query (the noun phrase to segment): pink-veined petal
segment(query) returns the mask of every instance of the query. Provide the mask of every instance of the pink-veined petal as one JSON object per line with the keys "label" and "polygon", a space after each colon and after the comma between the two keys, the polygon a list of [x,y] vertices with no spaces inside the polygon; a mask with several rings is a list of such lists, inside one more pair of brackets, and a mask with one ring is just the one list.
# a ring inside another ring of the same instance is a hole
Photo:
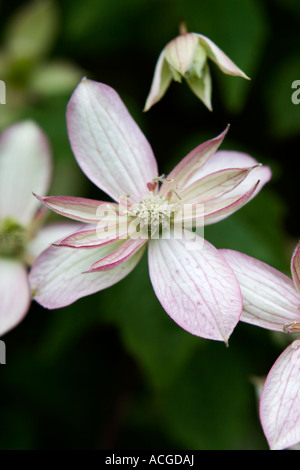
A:
{"label": "pink-veined petal", "polygon": [[203,177],[193,183],[184,189],[180,195],[181,199],[181,202],[185,203],[203,202],[218,198],[232,190],[243,181],[246,177],[255,167],[249,168],[234,168],[219,170]]}
{"label": "pink-veined petal", "polygon": [[190,222],[199,218],[203,220],[205,225],[213,224],[221,220],[235,212],[247,203],[252,198],[254,193],[259,183],[258,181],[253,187],[244,194],[233,197],[228,197],[225,199],[220,198],[215,201],[203,203],[203,211],[199,210],[195,211],[195,207],[200,206],[201,209],[202,204],[188,204],[184,206],[184,210],[183,219],[184,222]]}
{"label": "pink-veined petal", "polygon": [[106,256],[92,265],[88,271],[89,273],[110,270],[116,267],[125,262],[140,250],[144,245],[144,249],[148,240],[140,239],[128,239],[114,252]]}
{"label": "pink-veined petal", "polygon": [[172,80],[172,75],[168,64],[165,58],[165,51],[163,50],[160,54],[157,63],[155,67],[154,74],[152,82],[148,96],[145,103],[144,112],[148,111],[151,107],[161,99],[167,90]]}
{"label": "pink-veined petal", "polygon": [[0,219],[7,217],[13,218],[22,225],[27,226],[33,218],[40,203],[31,195],[33,191],[43,195],[47,193],[51,176],[52,168],[51,154],[48,141],[45,135],[42,131],[34,122],[28,121],[16,124],[4,131],[0,140]]}
{"label": "pink-veined petal", "polygon": [[271,450],[282,450],[291,447],[300,442],[300,340],[298,339],[288,346],[279,357],[271,369],[264,384],[260,400],[260,417],[263,429]]}
{"label": "pink-veined petal", "polygon": [[[183,76],[191,67],[193,63],[196,51],[197,46],[199,41],[197,35],[193,33],[187,33],[178,36],[174,39],[169,42],[165,48],[165,56],[168,63],[172,67],[177,71]],[[204,55],[205,58],[205,52]]]}
{"label": "pink-veined petal", "polygon": [[150,240],[148,257],[150,278],[155,292],[164,309],[177,324],[192,334],[205,338],[227,342],[230,335],[239,320],[242,309],[242,298],[237,280],[232,270],[217,249],[208,242],[194,234],[194,238],[189,240],[185,239]]}
{"label": "pink-veined petal", "polygon": [[[256,196],[263,187],[271,178],[271,171],[268,166],[260,165],[254,158],[247,154],[241,152],[231,151],[218,151],[190,178],[189,183],[190,185],[194,183],[200,178],[204,178],[212,173],[232,168],[239,168],[254,167],[244,180],[229,192],[220,196],[218,202],[216,199],[216,208],[208,208],[207,212],[216,213],[206,218],[206,224],[216,223],[228,216],[228,212],[218,214],[218,206],[222,208],[230,205],[231,201],[238,200],[243,201],[244,194],[251,193],[251,195],[247,203]],[[255,187],[254,191],[251,190]]]}
{"label": "pink-veined petal", "polygon": [[260,182],[258,180],[246,193],[240,194],[234,197],[222,198],[213,202],[209,202],[204,204],[204,217],[206,225],[215,223],[227,217],[235,212],[242,207],[252,199],[258,187]]}
{"label": "pink-veined petal", "polygon": [[199,170],[193,174],[188,183],[189,185],[200,179],[211,174],[212,173],[228,169],[245,168],[256,167],[249,173],[248,177],[235,188],[233,195],[244,193],[253,186],[256,181],[260,180],[260,184],[257,189],[256,193],[271,179],[271,171],[269,167],[261,164],[250,155],[242,152],[225,150],[219,150],[211,156]]}
{"label": "pink-veined petal", "polygon": [[300,244],[299,242],[292,256],[291,265],[291,270],[295,286],[299,293],[300,293]]}
{"label": "pink-veined petal", "polygon": [[209,159],[216,151],[221,144],[229,128],[228,126],[220,135],[201,144],[190,152],[187,156],[182,159],[179,163],[170,173],[167,177],[165,182],[161,185],[160,194],[167,195],[170,191],[174,190],[180,193],[185,187],[191,178]]}
{"label": "pink-veined petal", "polygon": [[272,330],[279,331],[283,331],[283,327],[285,323],[299,320],[300,312],[298,308],[300,304],[300,297],[295,288],[292,281],[289,277],[272,267],[254,258],[239,252],[231,250],[223,249],[221,252],[235,273],[241,288],[242,295],[244,300],[243,310],[241,321]]}
{"label": "pink-veined petal", "polygon": [[68,104],[67,111],[67,125],[70,142],[74,154],[81,169],[92,182],[118,202],[120,196],[131,195],[137,202],[147,191],[147,183],[158,176],[156,160],[149,143],[140,129],[131,116],[118,94],[109,86],[84,78],[74,92]]}
{"label": "pink-veined petal", "polygon": [[72,234],[64,238],[54,245],[61,246],[77,248],[93,248],[120,239],[126,240],[129,235],[128,225],[126,221],[124,223],[116,225],[115,223],[108,225],[104,226],[96,227],[94,225],[92,229],[80,231]]}
{"label": "pink-veined petal", "polygon": [[200,43],[205,49],[207,53],[209,58],[214,61],[219,68],[226,74],[235,76],[239,76],[246,79],[250,78],[238,67],[236,65],[215,43],[205,36],[200,34],[196,35],[199,37]]}
{"label": "pink-veined petal", "polygon": [[35,195],[38,199],[50,209],[66,217],[79,221],[87,223],[93,223],[95,224],[105,217],[114,219],[117,217],[118,205],[114,203],[99,201],[80,197],[62,196],[51,196],[43,198]]}
{"label": "pink-veined petal", "polygon": [[30,272],[29,279],[35,300],[46,308],[51,309],[60,308],[71,304],[78,299],[109,287],[118,282],[125,277],[132,271],[139,261],[142,255],[141,249],[126,261],[115,268],[107,271],[91,273],[86,273],[95,262],[103,258],[117,249],[123,243],[118,241],[113,243],[104,245],[100,247],[87,250],[53,246],[44,251],[36,260]]}
{"label": "pink-veined petal", "polygon": [[51,245],[58,242],[62,238],[63,238],[81,228],[83,224],[78,224],[70,222],[66,222],[64,223],[53,223],[46,225],[39,229],[35,236],[29,242],[26,247],[26,253],[25,255],[27,263],[31,265],[38,256],[46,249]]}
{"label": "pink-veined petal", "polygon": [[0,336],[1,336],[19,324],[29,310],[31,299],[30,291],[28,283],[28,275],[26,267],[18,261],[7,258],[0,258]]}

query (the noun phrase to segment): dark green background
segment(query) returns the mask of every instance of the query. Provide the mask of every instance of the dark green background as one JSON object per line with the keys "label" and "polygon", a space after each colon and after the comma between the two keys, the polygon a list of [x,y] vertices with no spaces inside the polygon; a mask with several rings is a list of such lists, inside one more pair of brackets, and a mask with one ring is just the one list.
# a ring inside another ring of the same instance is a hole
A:
{"label": "dark green background", "polygon": [[[64,0],[56,3],[58,10],[57,31],[50,48],[40,60],[46,62],[58,58],[70,61],[89,78],[106,83],[116,89],[152,145],[161,173],[167,173],[189,151],[204,140],[217,136],[230,122],[231,128],[221,148],[245,151],[273,169],[273,179],[253,201],[226,220],[206,228],[205,237],[219,248],[232,248],[254,256],[289,274],[290,255],[299,238],[299,153],[300,107],[291,103],[291,83],[300,78],[300,3],[296,0],[84,0]],[[291,337],[240,323],[231,336],[228,349],[224,344],[197,338],[180,329],[164,312],[155,296],[149,280],[146,255],[136,269],[123,281],[107,290],[82,299],[64,309],[49,312],[33,302],[30,312],[21,324],[3,337],[7,348],[7,364],[0,367],[0,449],[234,449],[268,449],[258,418],[255,381],[266,374]],[[185,18],[189,30],[207,35],[251,77],[251,82],[225,75],[212,65],[214,113],[209,112],[184,84],[173,83],[164,98],[147,113],[142,113],[158,55],[167,42],[177,35],[180,18]],[[70,150],[65,123],[65,111],[72,89],[46,96],[32,96],[27,65],[22,65],[5,80],[7,88],[18,86],[24,91],[24,100],[13,112],[12,122],[25,118],[35,119],[48,135],[52,144],[55,166],[51,193],[102,199],[103,195],[80,171]],[[5,50],[6,25],[25,2],[2,2],[0,6],[1,40]],[[8,103],[0,108],[2,118],[10,108]],[[63,220],[51,213],[49,220]]]}

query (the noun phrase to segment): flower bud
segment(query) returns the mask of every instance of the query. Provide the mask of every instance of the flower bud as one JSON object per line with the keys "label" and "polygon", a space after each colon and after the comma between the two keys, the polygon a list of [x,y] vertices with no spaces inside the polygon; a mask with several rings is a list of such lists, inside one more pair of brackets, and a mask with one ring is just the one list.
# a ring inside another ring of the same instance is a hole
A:
{"label": "flower bud", "polygon": [[211,77],[208,63],[208,59],[212,60],[219,67],[223,73],[248,79],[247,75],[240,69],[208,38],[200,34],[184,32],[169,42],[161,53],[157,62],[151,87],[145,106],[144,111],[147,111],[163,97],[172,80],[181,83],[183,78],[191,89],[210,111],[212,110],[211,99]]}

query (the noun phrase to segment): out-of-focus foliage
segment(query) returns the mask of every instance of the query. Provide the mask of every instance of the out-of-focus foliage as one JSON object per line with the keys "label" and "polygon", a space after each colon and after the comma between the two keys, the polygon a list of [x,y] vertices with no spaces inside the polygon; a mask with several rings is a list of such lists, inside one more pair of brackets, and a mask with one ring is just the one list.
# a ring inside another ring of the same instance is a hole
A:
{"label": "out-of-focus foliage", "polygon": [[[0,79],[6,82],[7,103],[0,106],[0,126],[26,117],[36,120],[50,137],[54,155],[54,177],[50,194],[103,198],[101,194],[80,171],[70,150],[65,121],[66,106],[71,93],[82,74],[112,86],[117,90],[151,143],[162,173],[166,173],[191,149],[206,139],[217,136],[230,122],[231,126],[222,148],[247,152],[273,169],[273,179],[253,201],[229,218],[205,229],[205,237],[219,248],[232,248],[254,256],[289,274],[289,260],[298,236],[299,165],[296,158],[299,147],[300,107],[291,102],[292,81],[300,79],[299,39],[300,15],[298,1],[222,0],[116,0],[56,1],[39,2],[1,2]],[[254,381],[265,375],[289,339],[286,335],[276,335],[246,324],[239,324],[229,341],[229,347],[192,336],[178,327],[163,310],[153,293],[147,270],[146,254],[139,266],[124,280],[107,290],[78,301],[73,305],[57,311],[47,311],[34,302],[24,322],[3,338],[7,348],[7,365],[0,366],[1,416],[0,449],[268,449],[259,423]],[[214,112],[210,113],[185,86],[173,83],[165,97],[147,113],[142,112],[158,55],[167,42],[177,35],[179,23],[183,17],[189,30],[208,35],[252,80],[223,76],[212,66]],[[58,220],[59,216],[49,213],[49,218]]]}
{"label": "out-of-focus foliage", "polygon": [[65,93],[69,93],[76,85],[82,74],[81,70],[72,63],[59,57],[49,60],[49,56],[56,40],[61,19],[59,9],[55,0],[36,0],[32,2],[27,2],[11,13],[7,21],[3,26],[2,46],[0,50],[0,77],[7,85],[6,91],[7,95],[5,112],[1,113],[0,124],[2,128],[21,118],[28,104],[38,104],[41,100]]}

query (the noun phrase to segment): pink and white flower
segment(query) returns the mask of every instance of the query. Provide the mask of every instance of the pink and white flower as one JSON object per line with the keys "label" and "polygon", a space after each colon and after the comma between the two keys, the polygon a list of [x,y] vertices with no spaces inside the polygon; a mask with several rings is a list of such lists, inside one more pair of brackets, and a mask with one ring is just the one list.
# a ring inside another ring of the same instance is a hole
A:
{"label": "pink and white flower", "polygon": [[44,195],[49,187],[51,172],[51,155],[48,142],[44,134],[36,124],[30,121],[27,121],[13,125],[2,133],[0,140],[0,337],[18,324],[28,312],[31,300],[31,293],[28,278],[28,271],[27,266],[32,264],[35,258],[54,240],[66,235],[75,228],[73,223],[57,224],[41,227],[45,214],[44,207],[42,211],[39,202],[32,195],[32,191],[37,191]]}
{"label": "pink and white flower", "polygon": [[[275,331],[285,331],[289,333],[300,333],[300,242],[294,251],[291,262],[292,279],[268,265],[244,254],[229,250],[220,250],[234,271],[240,284],[244,303],[241,320],[245,322]],[[300,442],[300,339],[295,339],[284,351],[275,362],[268,374],[264,384],[260,399],[260,418],[265,435],[272,450],[277,450],[289,448]]]}
{"label": "pink and white flower", "polygon": [[[35,299],[44,307],[52,309],[68,305],[80,298],[106,288],[118,282],[134,269],[148,246],[149,273],[154,290],[164,309],[176,323],[192,334],[211,339],[227,341],[239,319],[242,306],[239,286],[233,272],[217,249],[198,235],[189,230],[192,225],[211,224],[228,216],[250,200],[271,177],[269,168],[260,165],[249,155],[230,151],[216,152],[227,132],[196,147],[176,166],[166,178],[159,176],[156,159],[146,138],[129,113],[118,94],[109,86],[89,80],[83,79],[71,97],[67,110],[67,126],[71,146],[78,163],[88,178],[115,201],[111,203],[81,198],[62,196],[39,198],[46,206],[60,214],[88,224],[86,229],[67,237],[56,246],[49,248],[37,259],[31,271],[30,278],[35,294]],[[181,238],[174,236],[175,229],[184,225]],[[192,210],[198,205],[204,208],[200,215]],[[169,237],[160,236],[165,228],[170,228]],[[187,244],[192,235],[194,249],[188,249]],[[115,231],[116,215],[118,227],[117,236]],[[101,236],[101,228],[105,230],[106,236]],[[181,212],[184,205],[189,210]]]}
{"label": "pink and white flower", "polygon": [[211,99],[212,88],[210,70],[208,63],[208,59],[212,60],[220,69],[223,73],[248,79],[247,75],[238,67],[232,61],[215,43],[205,36],[197,33],[189,33],[185,31],[168,43],[160,54],[156,65],[152,82],[145,106],[144,111],[147,111],[162,98],[173,80],[180,83],[184,79],[190,88],[194,93],[205,105],[210,110],[212,110]]}

